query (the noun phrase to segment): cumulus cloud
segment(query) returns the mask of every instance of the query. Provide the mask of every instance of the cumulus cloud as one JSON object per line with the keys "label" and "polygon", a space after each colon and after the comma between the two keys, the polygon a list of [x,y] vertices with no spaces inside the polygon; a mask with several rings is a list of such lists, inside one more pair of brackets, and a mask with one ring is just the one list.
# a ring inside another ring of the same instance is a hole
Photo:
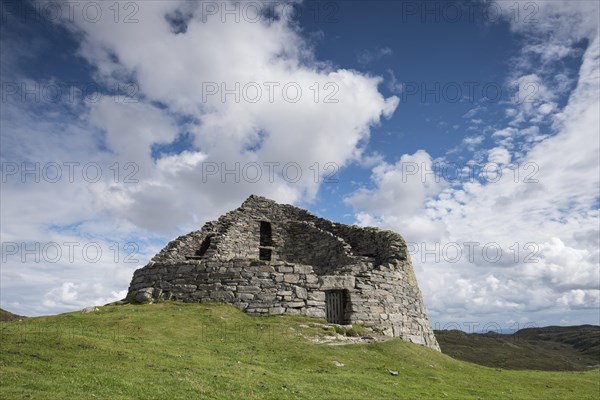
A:
{"label": "cumulus cloud", "polygon": [[[56,162],[96,163],[104,173],[98,181],[63,179],[56,183],[10,180],[2,189],[2,237],[15,243],[51,240],[87,242],[93,241],[108,249],[114,241],[121,246],[131,241],[138,245],[141,264],[168,239],[200,227],[204,222],[238,206],[249,194],[256,193],[287,203],[310,203],[316,198],[328,164],[340,169],[352,162],[373,163],[372,155],[362,156],[372,128],[392,115],[398,104],[398,97],[384,97],[378,90],[383,78],[347,69],[331,67],[326,60],[316,60],[311,46],[282,4],[265,3],[265,12],[257,21],[205,12],[201,2],[175,1],[139,2],[134,23],[114,23],[113,18],[103,18],[91,23],[81,12],[55,22],[67,30],[77,46],[76,55],[87,62],[95,85],[105,94],[94,101],[85,101],[78,91],[74,99],[35,105],[13,98],[3,104],[2,161],[44,163]],[[9,296],[20,308],[29,303],[31,311],[24,314],[51,312],[107,300],[99,293],[122,292],[135,265],[110,266],[110,262],[91,264],[82,259],[69,265],[31,264],[14,257],[2,267],[3,296]],[[14,55],[10,65],[3,63],[3,71],[8,70],[16,83],[40,84],[18,73],[19,54]],[[18,37],[3,37],[3,43],[15,48],[23,45]],[[389,49],[380,48],[377,57],[389,54]],[[25,288],[36,297],[19,295]],[[45,279],[29,279],[37,273]],[[80,8],[91,2],[78,2]]]}
{"label": "cumulus cloud", "polygon": [[123,290],[118,292],[114,291],[110,292],[109,289],[99,284],[90,285],[86,284],[79,285],[72,282],[65,282],[60,286],[52,289],[44,296],[43,305],[49,308],[62,308],[68,310],[79,307],[83,308],[89,306],[99,306],[125,298],[127,290]]}
{"label": "cumulus cloud", "polygon": [[359,213],[356,218],[361,225],[379,225],[404,227],[398,231],[405,231],[407,226],[412,226],[418,239],[431,238],[431,234],[439,235],[441,224],[422,217],[424,206],[428,200],[435,197],[441,193],[448,183],[442,178],[433,174],[433,162],[429,154],[423,150],[411,155],[403,155],[394,165],[383,162],[372,169],[373,188],[361,188],[345,199],[345,203],[358,210],[369,210],[369,213]]}
{"label": "cumulus cloud", "polygon": [[467,136],[463,138],[463,143],[468,149],[472,151],[486,139],[483,135],[477,135],[475,136]]}
{"label": "cumulus cloud", "polygon": [[557,304],[567,309],[575,308],[579,308],[598,309],[600,306],[600,298],[598,290],[579,290],[572,290],[562,296],[557,300]]}
{"label": "cumulus cloud", "polygon": [[[184,208],[189,212],[177,222],[193,219],[199,213],[202,220],[207,203],[219,203],[224,196],[240,201],[251,192],[262,193],[283,201],[295,202],[314,199],[320,184],[308,171],[314,163],[333,163],[339,167],[360,158],[362,145],[369,137],[369,127],[392,114],[398,103],[397,97],[385,98],[377,91],[382,79],[343,69],[333,70],[314,61],[310,48],[287,17],[255,22],[223,23],[220,15],[208,16],[187,2],[152,2],[141,5],[138,24],[122,24],[117,28],[108,20],[93,24],[77,19],[69,28],[83,36],[80,52],[93,65],[98,66],[98,79],[109,82],[122,75],[133,76],[141,94],[141,104],[133,106],[103,102],[90,106],[89,121],[106,132],[108,146],[126,159],[151,166],[151,145],[173,141],[175,134],[171,116],[176,115],[199,121],[187,123],[186,130],[191,133],[194,148],[204,156],[202,163],[216,163],[220,169],[236,170],[238,164],[271,162],[280,164],[273,183],[264,178],[249,185],[223,185],[219,176],[214,185],[198,185],[188,179],[202,176],[201,163],[196,164],[195,173],[171,174],[169,185],[176,187],[198,186],[197,197]],[[184,33],[174,33],[166,15],[186,14],[186,29]],[[294,170],[290,179],[282,179],[282,164],[298,163],[301,174],[296,182]],[[168,162],[180,162],[175,156],[164,159],[161,166],[168,168]],[[149,168],[155,179],[148,181],[151,186],[156,184],[159,170]],[[173,197],[165,195],[156,205],[168,202]],[[141,190],[130,195],[134,204]],[[158,109],[152,102],[166,105],[166,109]],[[262,172],[266,175],[266,167],[261,165]]]}
{"label": "cumulus cloud", "polygon": [[[507,116],[511,118],[510,125],[496,129],[491,136],[496,146],[487,150],[487,161],[498,164],[500,173],[490,179],[466,179],[430,190],[422,183],[391,179],[390,164],[384,163],[372,169],[373,187],[360,189],[345,200],[356,210],[356,222],[391,228],[403,234],[412,247],[412,257],[432,318],[437,321],[465,323],[484,320],[492,315],[500,323],[531,323],[535,324],[599,322],[597,313],[600,295],[600,253],[597,243],[599,220],[598,205],[600,132],[598,87],[600,82],[597,3],[576,2],[572,9],[566,2],[540,2],[540,23],[528,27],[518,23],[511,25],[514,31],[525,34],[525,47],[532,52],[531,43],[537,43],[536,53],[567,55],[560,45],[572,48],[583,39],[587,41],[574,87],[564,107],[559,107],[546,75],[527,71],[527,66],[517,65],[515,70],[519,94],[529,96],[529,103],[507,104]],[[483,135],[463,139],[472,150],[484,143]],[[432,157],[424,151],[419,151],[419,157],[426,160]],[[394,203],[393,197],[411,199]],[[502,255],[496,259],[496,248],[502,249]],[[551,36],[553,43],[545,42]]]}
{"label": "cumulus cloud", "polygon": [[503,164],[509,164],[511,160],[511,154],[506,148],[502,147],[496,147],[488,151],[488,160],[490,163]]}
{"label": "cumulus cloud", "polygon": [[557,108],[556,99],[556,94],[545,84],[543,79],[536,74],[528,74],[517,77],[512,83],[515,89],[515,94],[513,101],[516,107],[513,120],[511,122],[512,125],[517,125],[526,121],[530,123],[538,123],[544,120],[545,117]]}

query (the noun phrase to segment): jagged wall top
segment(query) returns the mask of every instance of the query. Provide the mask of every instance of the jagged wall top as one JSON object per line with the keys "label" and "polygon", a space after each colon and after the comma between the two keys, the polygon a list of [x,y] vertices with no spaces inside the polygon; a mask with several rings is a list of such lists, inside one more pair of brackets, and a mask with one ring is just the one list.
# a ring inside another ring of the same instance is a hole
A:
{"label": "jagged wall top", "polygon": [[[215,221],[208,222],[199,230],[177,238],[169,243],[151,261],[160,263],[182,261],[187,259],[198,258],[226,260],[242,258],[259,258],[257,243],[259,239],[255,227],[257,221],[271,222],[273,231],[273,260],[277,260],[312,265],[330,270],[342,268],[346,265],[350,265],[365,257],[374,259],[375,264],[408,259],[405,241],[395,232],[368,227],[351,226],[333,222],[316,216],[308,211],[286,204],[280,204],[263,197],[251,195],[240,207],[223,215]],[[201,256],[199,251],[203,246],[207,247]]]}

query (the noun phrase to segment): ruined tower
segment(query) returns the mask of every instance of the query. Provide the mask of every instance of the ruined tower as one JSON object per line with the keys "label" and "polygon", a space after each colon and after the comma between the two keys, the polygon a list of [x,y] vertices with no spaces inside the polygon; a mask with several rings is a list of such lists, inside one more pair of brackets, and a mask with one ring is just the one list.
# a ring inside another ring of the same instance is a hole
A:
{"label": "ruined tower", "polygon": [[386,335],[396,337],[440,350],[429,322],[404,239],[396,232],[339,224],[317,217],[307,211],[288,205],[283,205],[262,197],[250,196],[240,207],[204,225],[202,229],[173,240],[144,267],[135,271],[127,297],[128,301],[143,303],[158,299],[191,302],[224,302],[232,304],[250,314],[301,314],[326,319],[331,323],[344,324],[357,323]]}

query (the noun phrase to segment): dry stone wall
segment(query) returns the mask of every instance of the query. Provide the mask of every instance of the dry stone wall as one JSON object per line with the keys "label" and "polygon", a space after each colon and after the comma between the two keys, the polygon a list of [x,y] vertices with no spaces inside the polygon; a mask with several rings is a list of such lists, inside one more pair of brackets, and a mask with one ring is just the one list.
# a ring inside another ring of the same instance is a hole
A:
{"label": "dry stone wall", "polygon": [[[321,318],[327,318],[326,292],[331,291],[343,291],[346,300],[344,322],[359,324],[387,335],[397,337],[440,350],[430,325],[403,237],[393,232],[338,224],[322,219],[296,207],[278,204],[265,198],[251,196],[241,207],[207,224],[200,230],[178,238],[171,242],[144,267],[135,272],[129,290],[128,301],[144,303],[159,299],[192,302],[224,302],[232,304],[250,314],[301,314]],[[271,223],[271,260],[260,260],[260,221]]]}

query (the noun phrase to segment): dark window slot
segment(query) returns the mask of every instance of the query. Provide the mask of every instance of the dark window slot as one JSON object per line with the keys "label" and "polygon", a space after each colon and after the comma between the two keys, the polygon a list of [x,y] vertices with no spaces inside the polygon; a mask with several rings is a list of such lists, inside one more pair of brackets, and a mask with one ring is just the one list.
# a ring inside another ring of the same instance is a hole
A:
{"label": "dark window slot", "polygon": [[264,221],[260,221],[260,246],[271,246],[273,245],[272,240],[272,230],[271,223]]}
{"label": "dark window slot", "polygon": [[199,249],[197,250],[195,255],[199,257],[203,256],[209,248],[211,243],[211,237],[213,236],[207,236],[202,242]]}
{"label": "dark window slot", "polygon": [[271,260],[272,252],[272,250],[270,249],[260,248],[259,251],[259,258],[260,260],[269,261]]}

